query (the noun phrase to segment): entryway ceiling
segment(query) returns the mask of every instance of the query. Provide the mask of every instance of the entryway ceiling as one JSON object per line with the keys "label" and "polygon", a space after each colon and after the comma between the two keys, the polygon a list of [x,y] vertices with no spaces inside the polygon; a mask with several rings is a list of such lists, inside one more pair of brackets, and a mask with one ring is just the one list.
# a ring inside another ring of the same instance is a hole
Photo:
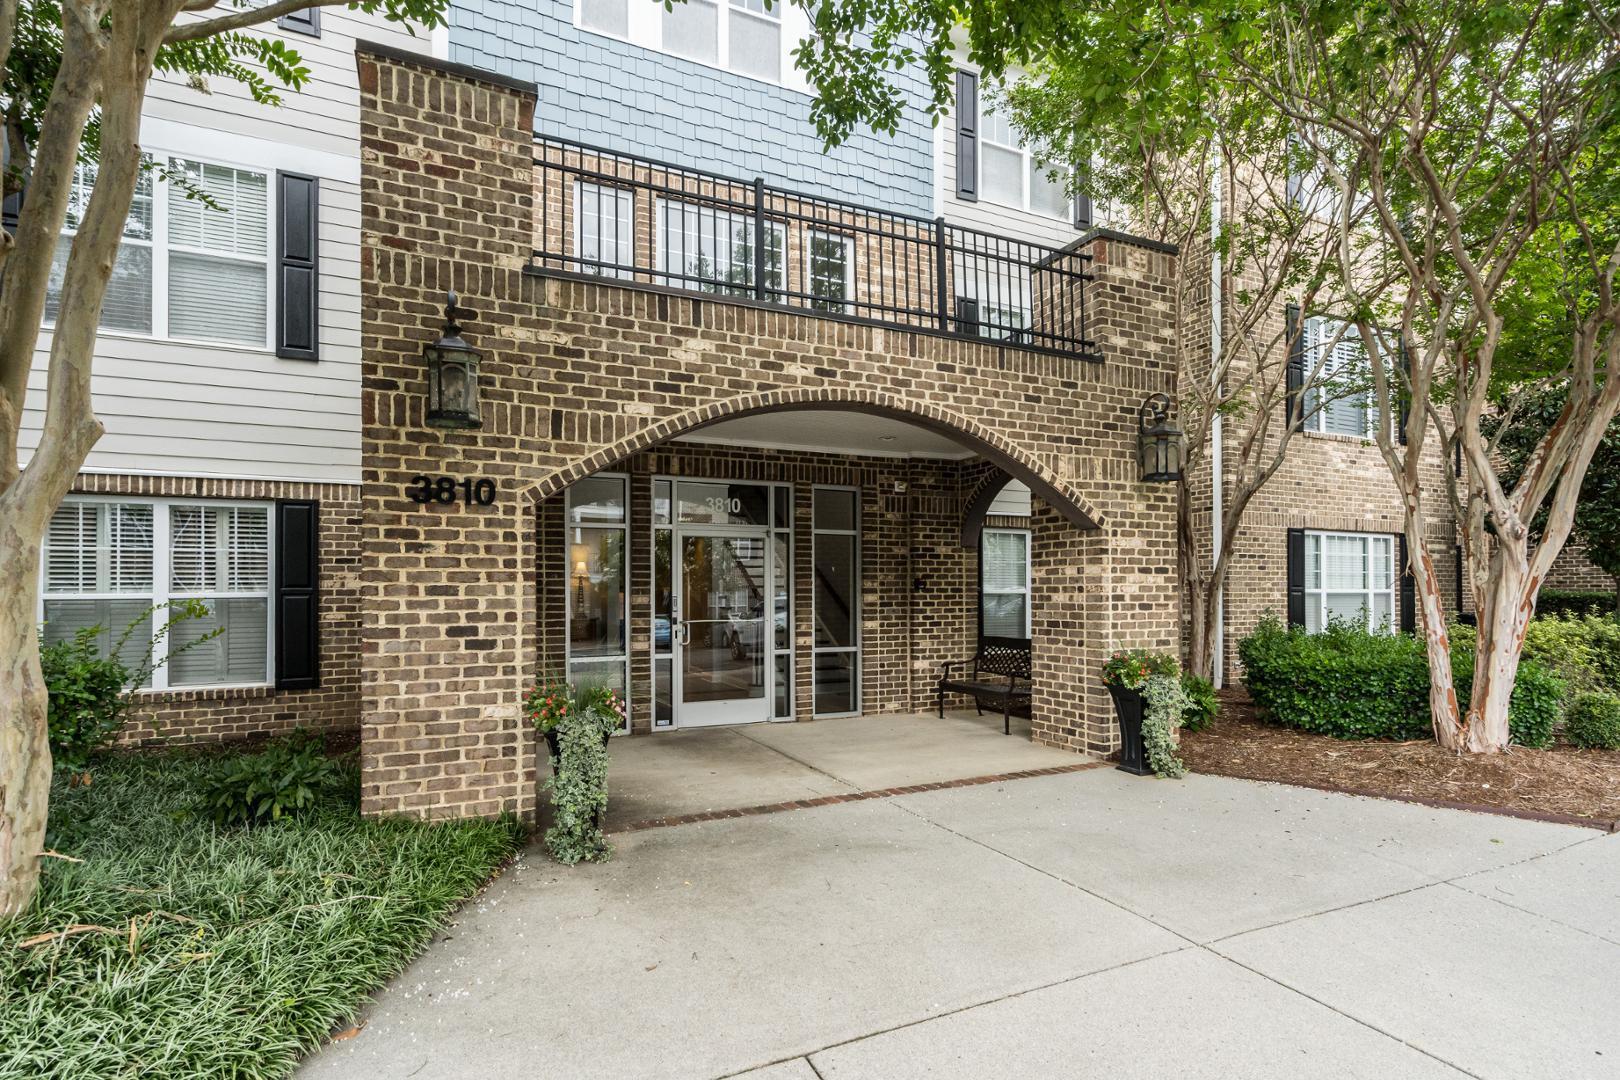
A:
{"label": "entryway ceiling", "polygon": [[718,422],[677,441],[864,455],[966,460],[975,456],[974,452],[941,434],[895,419],[853,411],[831,410],[779,410]]}

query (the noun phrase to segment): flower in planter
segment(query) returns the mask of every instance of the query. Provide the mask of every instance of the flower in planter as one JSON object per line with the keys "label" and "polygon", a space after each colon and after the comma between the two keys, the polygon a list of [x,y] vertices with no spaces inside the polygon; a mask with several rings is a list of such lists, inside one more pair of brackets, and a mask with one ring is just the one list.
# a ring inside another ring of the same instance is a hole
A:
{"label": "flower in planter", "polygon": [[1102,680],[1105,685],[1140,692],[1144,702],[1141,736],[1145,759],[1156,775],[1164,777],[1178,777],[1185,774],[1186,768],[1175,753],[1177,734],[1190,701],[1182,685],[1180,665],[1175,656],[1139,649],[1115,650],[1103,667]]}

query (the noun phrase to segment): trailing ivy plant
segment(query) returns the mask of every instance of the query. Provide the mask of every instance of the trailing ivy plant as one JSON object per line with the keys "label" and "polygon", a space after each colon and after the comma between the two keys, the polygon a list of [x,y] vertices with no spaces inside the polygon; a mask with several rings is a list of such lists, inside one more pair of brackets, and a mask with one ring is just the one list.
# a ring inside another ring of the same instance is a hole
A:
{"label": "trailing ivy plant", "polygon": [[1193,708],[1193,702],[1183,687],[1179,662],[1171,655],[1139,649],[1115,651],[1104,664],[1103,683],[1139,691],[1145,704],[1142,726],[1142,735],[1148,763],[1158,777],[1177,778],[1186,774],[1186,768],[1175,752],[1177,732],[1187,712]]}
{"label": "trailing ivy plant", "polygon": [[570,865],[585,861],[603,861],[611,855],[611,848],[600,825],[607,806],[608,737],[624,724],[624,705],[616,691],[604,686],[588,686],[570,694],[565,684],[547,687],[551,701],[547,711],[558,737],[558,758],[552,761],[552,777],[546,782],[552,793],[554,820],[544,837],[548,851],[560,862]]}
{"label": "trailing ivy plant", "polygon": [[1175,733],[1182,723],[1184,714],[1191,705],[1191,700],[1183,688],[1180,676],[1156,674],[1147,679],[1141,690],[1145,704],[1142,726],[1142,735],[1148,763],[1157,776],[1177,779],[1186,773],[1186,767],[1176,753]]}

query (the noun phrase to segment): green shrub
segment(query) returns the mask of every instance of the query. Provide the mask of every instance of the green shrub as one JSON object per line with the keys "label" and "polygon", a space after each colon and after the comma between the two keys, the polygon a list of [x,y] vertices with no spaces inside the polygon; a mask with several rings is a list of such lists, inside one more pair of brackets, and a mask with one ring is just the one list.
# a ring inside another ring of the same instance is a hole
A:
{"label": "green shrub", "polygon": [[[1432,735],[1427,657],[1424,643],[1413,635],[1374,633],[1338,622],[1323,632],[1311,635],[1299,627],[1287,628],[1271,616],[1238,644],[1250,696],[1271,719],[1284,725],[1341,738],[1419,739]],[[1527,746],[1546,746],[1558,719],[1565,681],[1533,660],[1522,661],[1510,703],[1510,727],[1513,740]],[[1453,676],[1460,702],[1468,701],[1474,658],[1472,637],[1459,632],[1452,641]]]}
{"label": "green shrub", "polygon": [[1581,747],[1609,750],[1620,750],[1620,696],[1606,692],[1589,692],[1578,695],[1568,711],[1565,732],[1570,742]]}
{"label": "green shrub", "polygon": [[319,792],[342,778],[336,763],[327,757],[320,739],[299,735],[270,746],[266,751],[232,760],[200,785],[202,810],[220,826],[245,826],[265,823],[300,814],[315,806]]}
{"label": "green shrub", "polygon": [[1616,592],[1603,590],[1576,590],[1542,589],[1537,598],[1535,612],[1537,616],[1562,615],[1613,615],[1617,609]]}
{"label": "green shrub", "polygon": [[[41,630],[39,656],[48,693],[48,734],[54,767],[69,774],[75,783],[86,774],[91,754],[110,743],[121,729],[135,706],[134,690],[146,682],[158,665],[154,663],[155,645],[183,620],[208,616],[208,607],[200,600],[176,601],[167,607],[167,616],[131,666],[124,660],[131,637],[138,632],[143,634],[156,612],[165,606],[153,605],[126,626],[103,656],[101,644],[104,626],[81,628],[73,637],[49,644]],[[170,660],[221,635],[222,626],[176,648],[168,655]]]}
{"label": "green shrub", "polygon": [[1182,716],[1182,725],[1186,730],[1201,731],[1208,727],[1217,717],[1219,710],[1219,701],[1212,680],[1190,673],[1182,675],[1182,690],[1190,702]]}
{"label": "green shrub", "polygon": [[101,627],[89,627],[62,641],[40,645],[41,666],[48,691],[48,735],[54,766],[78,778],[87,768],[91,754],[112,740],[123,726],[132,704],[126,689],[131,681],[129,669],[116,655],[100,656]]}

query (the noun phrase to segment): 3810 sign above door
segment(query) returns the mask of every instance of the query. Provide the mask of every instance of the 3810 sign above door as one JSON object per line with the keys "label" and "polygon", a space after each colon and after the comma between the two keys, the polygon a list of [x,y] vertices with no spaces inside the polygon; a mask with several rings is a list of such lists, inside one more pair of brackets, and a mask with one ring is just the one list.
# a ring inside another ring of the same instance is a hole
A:
{"label": "3810 sign above door", "polygon": [[462,503],[468,505],[487,506],[495,503],[496,489],[494,481],[488,478],[458,478],[442,475],[437,476],[417,475],[407,484],[407,494],[411,501],[424,505]]}

